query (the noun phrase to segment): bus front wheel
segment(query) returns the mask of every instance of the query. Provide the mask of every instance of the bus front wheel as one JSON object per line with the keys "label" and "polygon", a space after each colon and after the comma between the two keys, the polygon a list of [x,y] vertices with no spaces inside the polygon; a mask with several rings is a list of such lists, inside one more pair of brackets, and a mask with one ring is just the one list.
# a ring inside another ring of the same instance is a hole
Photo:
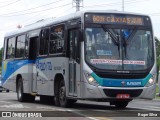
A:
{"label": "bus front wheel", "polygon": [[61,107],[68,107],[69,106],[69,102],[67,98],[66,97],[66,91],[65,84],[63,80],[61,80],[59,86],[59,92],[58,90],[59,94],[59,102]]}
{"label": "bus front wheel", "polygon": [[55,96],[54,97],[55,105],[63,107],[71,107],[73,103],[74,103],[78,100],[70,99],[69,100],[66,96],[66,89],[65,84],[63,78],[61,81],[56,84],[57,88],[56,90],[55,88]]}

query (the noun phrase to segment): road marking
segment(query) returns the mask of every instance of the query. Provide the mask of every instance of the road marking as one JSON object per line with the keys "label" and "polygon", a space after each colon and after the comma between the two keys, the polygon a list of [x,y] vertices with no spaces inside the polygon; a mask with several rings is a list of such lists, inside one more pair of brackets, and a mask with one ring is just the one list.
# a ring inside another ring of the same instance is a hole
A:
{"label": "road marking", "polygon": [[160,107],[152,106],[144,106],[146,107],[159,109],[160,111]]}
{"label": "road marking", "polygon": [[156,111],[160,111],[160,109],[156,109],[144,107],[128,107],[130,108],[139,109],[148,110],[152,111],[150,110]]}
{"label": "road marking", "polygon": [[100,120],[114,120],[109,118],[104,117],[94,117]]}
{"label": "road marking", "polygon": [[75,111],[70,109],[67,109],[67,111],[71,111],[71,112],[79,115],[87,118],[93,120],[112,120],[112,119],[104,117],[88,117],[90,116],[83,113],[80,113],[80,111],[78,112]]}
{"label": "road marking", "polygon": [[47,106],[38,106],[35,108],[41,109],[50,110],[63,111],[71,111],[72,112],[74,110],[67,109],[55,108]]}
{"label": "road marking", "polygon": [[3,103],[11,103],[13,102],[1,101],[0,102]]}
{"label": "road marking", "polygon": [[0,107],[5,108],[30,108],[28,107],[24,107],[23,104],[13,104],[9,105],[0,105]]}

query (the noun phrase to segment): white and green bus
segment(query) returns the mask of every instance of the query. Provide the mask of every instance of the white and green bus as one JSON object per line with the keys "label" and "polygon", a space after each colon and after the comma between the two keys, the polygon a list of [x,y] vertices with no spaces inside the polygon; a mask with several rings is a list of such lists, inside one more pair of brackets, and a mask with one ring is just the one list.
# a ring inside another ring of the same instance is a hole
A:
{"label": "white and green bus", "polygon": [[90,100],[111,102],[110,104],[120,108],[125,108],[131,100],[139,98],[146,99],[153,99],[155,95],[156,81],[156,61],[154,36],[150,17],[146,15],[113,11],[82,11],[73,14],[58,18],[38,21],[36,23],[6,34],[4,40],[3,66],[2,67],[2,83],[4,88],[17,92],[17,97],[20,102],[27,101],[32,102],[35,100],[35,96],[40,96],[40,101],[46,101],[55,103],[55,104],[63,107],[67,107],[78,100]]}

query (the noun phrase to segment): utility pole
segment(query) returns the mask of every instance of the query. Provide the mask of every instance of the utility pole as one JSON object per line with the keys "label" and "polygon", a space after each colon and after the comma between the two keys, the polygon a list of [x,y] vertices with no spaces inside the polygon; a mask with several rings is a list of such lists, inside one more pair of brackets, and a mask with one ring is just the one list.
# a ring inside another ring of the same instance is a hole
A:
{"label": "utility pole", "polygon": [[124,0],[122,0],[122,10],[124,13]]}
{"label": "utility pole", "polygon": [[80,7],[83,7],[83,0],[73,0],[72,5],[73,3],[73,7],[76,7],[76,12],[79,11],[80,11]]}

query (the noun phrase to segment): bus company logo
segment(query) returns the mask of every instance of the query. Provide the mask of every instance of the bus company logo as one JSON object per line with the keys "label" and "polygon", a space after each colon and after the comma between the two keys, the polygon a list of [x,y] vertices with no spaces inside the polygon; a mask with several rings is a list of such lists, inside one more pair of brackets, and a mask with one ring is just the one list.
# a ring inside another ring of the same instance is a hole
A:
{"label": "bus company logo", "polygon": [[2,117],[12,117],[11,114],[11,112],[2,112]]}
{"label": "bus company logo", "polygon": [[122,86],[125,86],[126,83],[123,81],[121,82]]}
{"label": "bus company logo", "polygon": [[127,82],[127,86],[141,86],[143,84],[140,82]]}

